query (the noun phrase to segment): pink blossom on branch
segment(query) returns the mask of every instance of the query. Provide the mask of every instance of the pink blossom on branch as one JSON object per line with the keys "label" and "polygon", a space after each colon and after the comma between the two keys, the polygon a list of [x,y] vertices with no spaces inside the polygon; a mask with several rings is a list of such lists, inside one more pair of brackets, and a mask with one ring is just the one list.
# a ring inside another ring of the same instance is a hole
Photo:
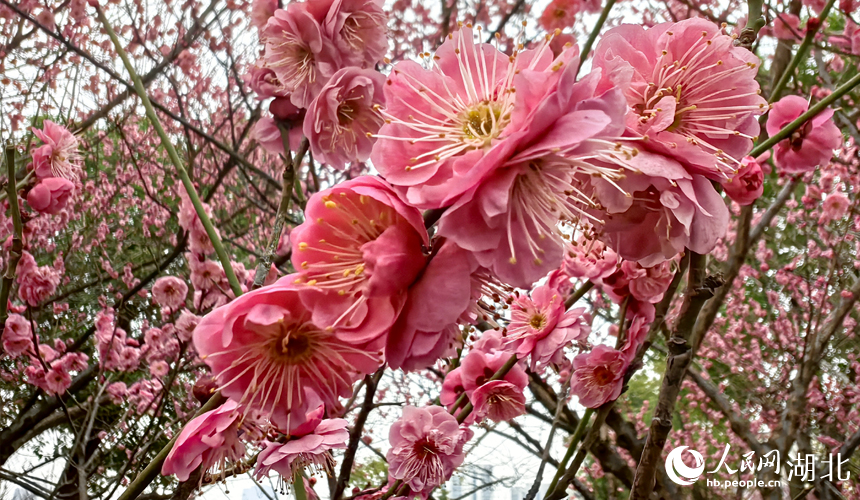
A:
{"label": "pink blossom on branch", "polygon": [[489,381],[473,391],[471,398],[476,421],[487,418],[495,422],[509,421],[526,412],[525,405],[526,399],[522,388],[503,380]]}
{"label": "pink blossom on branch", "polygon": [[636,261],[644,267],[651,267],[673,257],[688,248],[695,252],[705,254],[710,252],[727,231],[729,220],[729,212],[723,200],[708,180],[702,176],[689,174],[680,164],[669,158],[650,153],[642,152],[630,161],[631,167],[636,169],[614,184],[600,178],[591,179],[595,189],[595,199],[603,208],[592,212],[595,217],[601,219],[595,223],[603,240],[624,259]]}
{"label": "pink blossom on branch", "polygon": [[[842,136],[832,119],[834,110],[826,109],[800,127],[788,138],[777,144],[774,154],[774,162],[781,173],[794,174],[809,172],[819,166],[826,165],[832,157],[835,149],[839,148],[842,142]],[[766,127],[769,135],[774,135],[805,112],[809,106],[809,101],[799,96],[790,95],[782,98],[775,104],[769,114]]]}
{"label": "pink blossom on branch", "polygon": [[450,243],[443,243],[423,270],[420,276],[408,290],[408,297],[401,313],[388,336],[386,347],[386,360],[391,367],[411,370],[429,367],[441,357],[453,354],[462,337],[458,322],[468,313],[473,301],[473,272],[475,268],[467,253]]}
{"label": "pink blossom on branch", "polygon": [[69,180],[59,177],[49,177],[41,180],[36,185],[32,187],[27,196],[27,202],[31,208],[37,212],[49,214],[57,214],[65,207],[71,199],[75,189],[75,184]]}
{"label": "pink blossom on branch", "polygon": [[386,106],[383,113],[387,122],[381,129],[371,157],[374,165],[387,180],[404,191],[408,202],[421,208],[437,208],[450,205],[458,196],[477,185],[509,158],[531,126],[546,128],[550,123],[534,123],[533,111],[556,86],[562,69],[576,60],[577,50],[570,48],[555,60],[548,46],[549,40],[543,40],[536,49],[524,50],[509,58],[492,45],[475,42],[472,28],[464,27],[449,36],[436,52],[429,70],[412,61],[402,61],[395,65],[385,86]]}
{"label": "pink blossom on branch", "polygon": [[188,290],[188,287],[182,279],[174,276],[166,276],[158,278],[152,288],[153,298],[156,303],[161,306],[176,310],[184,306]]}
{"label": "pink blossom on branch", "polygon": [[328,451],[333,449],[346,448],[349,437],[346,419],[332,419],[316,420],[311,432],[303,434],[291,433],[291,438],[285,443],[266,441],[257,461],[256,476],[260,478],[267,476],[271,470],[275,470],[287,481],[292,481],[295,473],[307,467],[311,468],[312,472],[323,471],[330,474],[333,460]]}
{"label": "pink blossom on branch", "polygon": [[4,351],[14,358],[27,353],[34,354],[33,347],[33,337],[31,327],[29,321],[24,317],[19,314],[12,313],[8,315],[5,322],[5,326],[2,333],[2,343]]}
{"label": "pink blossom on branch", "polygon": [[292,262],[299,275],[294,278],[304,290],[303,298],[312,309],[316,324],[337,329],[337,335],[353,345],[384,345],[385,337],[404,305],[408,290],[426,264],[424,247],[430,244],[420,211],[403,203],[387,184],[377,177],[363,176],[314,194],[308,202],[306,209],[306,221],[291,232]]}
{"label": "pink blossom on branch", "polygon": [[386,26],[387,20],[381,0],[318,0],[306,3],[308,10],[320,24],[324,35],[333,42],[344,65],[371,69],[382,60],[388,48],[388,39],[386,35]]}
{"label": "pink blossom on branch", "polygon": [[383,122],[382,116],[375,108],[384,103],[383,89],[385,76],[374,70],[349,67],[335,73],[310,105],[304,120],[303,133],[309,139],[311,150],[315,159],[339,170],[343,170],[347,163],[366,161],[370,156],[374,141],[370,136],[378,131]]}
{"label": "pink blossom on branch", "polygon": [[42,130],[32,128],[33,133],[45,144],[31,151],[35,174],[38,179],[57,177],[69,180],[76,180],[80,175],[81,171],[79,163],[81,158],[78,152],[78,140],[71,132],[64,127],[49,120],[44,120]]}
{"label": "pink blossom on branch", "polygon": [[464,461],[463,447],[473,434],[469,428],[461,428],[456,419],[441,407],[433,406],[422,408],[408,406],[403,409],[403,416],[392,425],[389,434],[390,449],[387,455],[390,478],[400,480],[415,492],[425,495],[448,480],[454,472]]}
{"label": "pink blossom on branch", "polygon": [[307,3],[289,3],[286,9],[278,9],[269,20],[263,32],[266,43],[264,59],[268,68],[272,69],[295,105],[301,108],[307,107],[325,84],[329,77],[335,73],[341,63],[333,41],[324,35],[319,23],[308,10]]}
{"label": "pink blossom on branch", "polygon": [[31,306],[35,307],[53,294],[60,282],[61,276],[52,266],[38,266],[33,256],[29,252],[24,251],[18,263],[17,270],[17,281],[19,285],[18,292],[19,297]]}
{"label": "pink blossom on branch", "polygon": [[735,175],[730,179],[722,184],[724,190],[728,197],[740,205],[750,205],[762,195],[764,187],[764,175],[761,165],[758,160],[749,156],[745,156],[741,163],[741,167]]}
{"label": "pink blossom on branch", "polygon": [[576,308],[566,311],[565,304],[566,294],[561,294],[557,289],[546,286],[538,286],[528,295],[519,295],[511,305],[511,318],[504,340],[505,344],[514,350],[521,360],[530,355],[532,371],[536,369],[538,364],[561,363],[564,348],[575,341],[585,341],[591,330],[584,317],[585,308]]}
{"label": "pink blossom on branch", "polygon": [[225,471],[229,462],[235,463],[245,455],[245,446],[239,438],[239,431],[244,419],[243,410],[236,402],[229,400],[218,408],[200,415],[184,426],[163,465],[161,471],[162,475],[176,475],[180,481],[187,481],[191,473],[200,467],[205,471],[215,468]]}
{"label": "pink blossom on branch", "polygon": [[645,147],[680,161],[691,172],[719,181],[729,178],[740,166],[741,160],[751,149],[759,133],[757,116],[767,111],[768,104],[759,94],[759,86],[755,79],[760,62],[749,50],[734,46],[732,37],[723,33],[716,24],[701,18],[692,18],[675,23],[665,23],[646,29],[640,25],[625,24],[607,31],[595,49],[594,66],[602,71],[605,87],[623,87],[630,107],[627,123],[632,133],[646,138]]}
{"label": "pink blossom on branch", "polygon": [[304,421],[307,410],[323,402],[330,410],[339,407],[338,398],[349,396],[353,382],[363,374],[375,371],[380,361],[378,352],[362,350],[345,343],[324,326],[314,322],[311,313],[300,300],[298,288],[290,283],[296,276],[288,276],[284,281],[252,291],[213,311],[201,320],[194,330],[194,344],[201,357],[211,369],[222,393],[242,405],[257,411],[284,432]]}
{"label": "pink blossom on branch", "polygon": [[604,345],[598,345],[590,352],[577,355],[572,362],[574,370],[571,381],[571,392],[579,398],[579,403],[588,408],[596,408],[619,397],[623,386],[623,378],[629,362],[624,353]]}
{"label": "pink blossom on branch", "polygon": [[576,82],[576,64],[570,64],[558,70],[561,74],[557,89],[541,102],[533,103],[537,109],[530,115],[535,124],[518,138],[517,150],[510,152],[513,156],[487,175],[483,182],[469,189],[445,212],[439,223],[439,233],[471,252],[479,263],[490,270],[503,282],[525,288],[560,266],[563,258],[565,229],[575,231],[581,226],[581,220],[591,218],[586,209],[597,206],[592,198],[591,178],[607,178],[610,184],[624,176],[623,171],[638,151],[617,142],[624,131],[625,100],[618,90],[597,94],[598,75],[590,75]]}

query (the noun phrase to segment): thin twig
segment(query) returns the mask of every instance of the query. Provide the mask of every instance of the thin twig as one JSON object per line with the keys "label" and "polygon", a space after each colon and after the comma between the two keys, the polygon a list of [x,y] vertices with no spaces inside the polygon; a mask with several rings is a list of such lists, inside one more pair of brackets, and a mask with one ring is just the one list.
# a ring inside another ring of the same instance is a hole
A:
{"label": "thin twig", "polygon": [[270,270],[274,255],[279,243],[292,201],[292,194],[296,171],[300,166],[309,146],[308,138],[303,138],[294,159],[290,150],[289,141],[289,126],[278,124],[284,149],[284,167],[282,175],[282,191],[277,213],[269,242],[257,267],[253,285],[255,289],[261,287]]}
{"label": "thin twig", "polygon": [[583,46],[580,58],[578,71],[580,71],[592,48],[600,32],[608,17],[610,12],[616,1],[617,0],[608,0],[600,15],[586,42]]}
{"label": "thin twig", "polygon": [[380,380],[386,367],[383,366],[373,374],[365,377],[365,398],[358,416],[353,427],[350,432],[349,442],[343,458],[338,476],[335,490],[331,497],[332,500],[337,500],[341,498],[347,486],[351,473],[358,445],[360,441],[363,429],[368,417],[374,406],[373,400]]}

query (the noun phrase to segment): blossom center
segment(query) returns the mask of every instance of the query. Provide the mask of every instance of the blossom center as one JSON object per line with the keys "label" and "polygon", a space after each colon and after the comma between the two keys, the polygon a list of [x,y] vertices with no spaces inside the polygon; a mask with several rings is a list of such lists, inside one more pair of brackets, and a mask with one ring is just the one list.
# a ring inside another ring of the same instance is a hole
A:
{"label": "blossom center", "polygon": [[529,321],[531,327],[536,330],[540,330],[544,328],[547,324],[547,318],[545,314],[541,313],[535,313]]}
{"label": "blossom center", "polygon": [[611,370],[604,366],[599,366],[594,369],[593,373],[593,377],[595,381],[598,385],[608,385],[614,379],[614,375]]}
{"label": "blossom center", "polygon": [[492,140],[497,138],[510,120],[510,113],[502,117],[502,110],[498,103],[485,103],[483,102],[473,108],[464,111],[461,118],[464,137],[468,140],[481,140],[484,146],[489,146]]}
{"label": "blossom center", "polygon": [[423,461],[429,458],[437,456],[439,452],[434,442],[433,442],[427,438],[425,438],[415,443],[414,448],[415,454],[417,455],[418,459]]}
{"label": "blossom center", "polygon": [[287,364],[299,364],[311,358],[314,353],[314,347],[310,332],[305,329],[305,325],[287,324],[281,321],[280,326],[280,332],[273,346],[277,358]]}

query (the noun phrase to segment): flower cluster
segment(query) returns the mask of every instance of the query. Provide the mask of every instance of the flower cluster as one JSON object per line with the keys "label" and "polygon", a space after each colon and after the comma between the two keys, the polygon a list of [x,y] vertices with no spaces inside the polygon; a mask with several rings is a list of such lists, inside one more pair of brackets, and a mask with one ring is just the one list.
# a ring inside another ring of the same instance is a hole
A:
{"label": "flower cluster", "polygon": [[[527,48],[520,42],[511,54],[476,39],[482,31],[465,24],[449,34],[434,55],[422,53],[423,63],[399,60],[386,75],[374,68],[386,52],[385,15],[374,0],[293,2],[281,9],[260,1],[254,21],[266,50],[245,80],[260,99],[270,99],[269,113],[256,127],[257,138],[267,151],[300,148],[303,134],[315,159],[340,172],[350,167],[346,180],[311,194],[304,208],[304,221],[289,233],[290,259],[295,272],[236,298],[229,293],[219,266],[204,257],[213,248],[189,202],[183,198],[179,221],[191,238],[194,304],[217,307],[191,329],[195,348],[212,373],[214,387],[230,400],[230,409],[196,419],[197,424],[227,430],[200,455],[207,466],[242,455],[235,439],[244,414],[279,440],[266,439],[257,463],[258,477],[276,471],[289,482],[305,467],[328,471],[332,460],[329,450],[344,447],[348,435],[340,399],[351,396],[355,382],[385,366],[407,370],[424,369],[449,356],[453,364],[444,377],[439,407],[407,407],[390,432],[389,475],[395,486],[425,496],[448,479],[463,459],[463,446],[472,433],[468,426],[484,420],[508,421],[524,413],[527,372],[558,371],[582,404],[593,409],[619,397],[630,367],[647,343],[657,312],[686,252],[711,253],[729,229],[729,210],[716,185],[738,204],[750,204],[762,193],[763,169],[749,154],[759,134],[758,117],[770,109],[755,80],[759,60],[711,21],[693,19],[646,28],[627,24],[611,29],[595,49],[592,72],[579,77],[579,50],[558,32],[579,12],[597,10],[591,2],[553,1],[540,20],[551,33]],[[621,310],[616,347],[590,344],[591,316],[567,304],[574,281],[595,287]],[[803,150],[809,168],[824,161],[827,150],[836,147],[827,116],[811,123],[790,140],[795,151],[807,135],[821,151]],[[154,301],[169,313],[185,306],[187,285],[169,276],[153,286]],[[380,175],[352,175],[353,167],[369,160]],[[806,109],[787,108],[777,128]],[[469,344],[467,332],[476,326],[488,331]],[[196,437],[183,434],[181,446],[197,450]],[[777,165],[791,152],[777,152]]]}

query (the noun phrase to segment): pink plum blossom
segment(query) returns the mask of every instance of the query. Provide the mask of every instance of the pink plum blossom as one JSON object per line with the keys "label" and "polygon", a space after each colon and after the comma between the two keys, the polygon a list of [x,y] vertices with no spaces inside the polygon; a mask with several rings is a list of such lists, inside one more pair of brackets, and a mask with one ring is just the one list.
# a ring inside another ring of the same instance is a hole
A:
{"label": "pink plum blossom", "polygon": [[175,323],[176,331],[180,339],[184,342],[190,341],[192,339],[192,335],[201,318],[187,310],[183,309]]}
{"label": "pink plum blossom", "polygon": [[585,321],[583,308],[577,308],[565,311],[566,294],[562,294],[556,289],[545,285],[534,288],[530,295],[519,295],[511,305],[511,320],[508,326],[504,342],[513,349],[521,359],[530,356],[532,370],[539,364],[560,363],[563,357],[563,348],[575,341],[584,341],[592,329]]}
{"label": "pink plum blossom", "polygon": [[118,405],[125,401],[128,393],[127,385],[123,382],[116,382],[109,385],[106,390],[110,398],[113,403]]}
{"label": "pink plum blossom", "polygon": [[78,140],[71,132],[64,127],[49,120],[44,120],[42,130],[32,128],[33,132],[44,144],[31,152],[35,174],[38,179],[57,177],[69,180],[76,180],[80,175],[81,170],[79,164],[81,158],[78,152]]}
{"label": "pink plum blossom", "polygon": [[375,70],[347,67],[335,73],[310,105],[304,120],[303,133],[309,140],[311,149],[315,159],[339,170],[343,170],[348,162],[363,162],[369,158],[374,141],[370,136],[378,131],[383,122],[382,115],[374,108],[384,103],[383,87],[386,77]]}
{"label": "pink plum blossom", "polygon": [[25,317],[18,314],[12,313],[6,319],[6,324],[3,330],[3,348],[11,357],[15,358],[21,355],[33,352],[33,332],[30,327],[30,323]]}
{"label": "pink plum blossom", "polygon": [[617,254],[603,242],[594,238],[587,238],[583,237],[569,245],[564,260],[564,272],[573,278],[585,278],[591,280],[599,280],[615,272],[620,263]]}
{"label": "pink plum blossom", "polygon": [[343,339],[355,345],[366,345],[377,340],[384,344],[384,339],[404,305],[408,289],[425,266],[424,248],[429,242],[420,211],[403,203],[386,183],[377,177],[362,176],[314,194],[306,205],[306,222],[293,230],[291,236],[293,265],[300,275],[289,279],[298,281],[308,291],[302,296],[312,308],[315,323],[324,327],[334,327]]}
{"label": "pink plum blossom", "polygon": [[163,378],[168,374],[170,369],[168,363],[163,360],[158,360],[151,363],[149,367],[150,374],[154,377],[159,378]]}
{"label": "pink plum blossom", "polygon": [[503,380],[497,380],[488,382],[474,390],[470,399],[473,405],[473,410],[476,420],[487,418],[495,422],[508,421],[525,413],[525,403],[526,399],[522,388]]}
{"label": "pink plum blossom", "polygon": [[474,267],[468,258],[468,254],[452,244],[446,243],[437,250],[419,278],[408,290],[408,298],[398,319],[388,336],[386,348],[386,359],[390,366],[407,370],[425,368],[432,365],[441,357],[452,354],[459,343],[460,329],[457,323],[472,305],[472,274]]}
{"label": "pink plum blossom", "polygon": [[245,455],[245,447],[239,438],[239,431],[243,421],[243,411],[235,401],[229,400],[218,408],[200,415],[184,426],[160,470],[163,475],[176,475],[180,481],[187,481],[191,473],[200,466],[205,472],[215,467],[225,470],[228,462],[236,462]]}
{"label": "pink plum blossom", "polygon": [[[814,170],[817,166],[826,165],[833,155],[833,150],[839,148],[842,142],[842,136],[832,119],[834,110],[826,109],[808,121],[775,147],[774,162],[781,173],[790,174],[804,173]],[[798,96],[791,95],[782,98],[774,104],[767,121],[767,133],[772,136],[807,111],[809,104],[807,100]]]}
{"label": "pink plum blossom", "polygon": [[253,0],[251,5],[250,16],[251,24],[261,32],[265,27],[268,21],[274,14],[278,7],[278,0]]}
{"label": "pink plum blossom", "polygon": [[581,0],[553,0],[547,6],[539,18],[539,22],[542,28],[548,32],[552,32],[555,30],[562,30],[573,27],[577,14],[581,8]]}
{"label": "pink plum blossom", "polygon": [[722,184],[724,190],[728,197],[740,205],[750,205],[762,195],[764,187],[764,176],[761,165],[756,159],[750,156],[746,156],[741,163],[741,167],[735,175],[729,180]]}
{"label": "pink plum blossom", "polygon": [[252,66],[244,76],[243,78],[259,100],[275,97],[288,97],[289,93],[284,90],[274,71],[268,67]]}
{"label": "pink plum blossom", "polygon": [[[284,144],[281,131],[276,120],[268,117],[263,117],[258,120],[253,129],[253,136],[267,152],[274,154],[284,154]],[[292,155],[300,147],[302,136],[302,128],[298,124],[288,127],[288,139]]]}
{"label": "pink plum blossom", "polygon": [[674,272],[672,268],[676,261],[670,260],[651,267],[645,268],[638,264],[630,261],[624,261],[621,266],[621,270],[625,275],[630,295],[638,301],[655,304],[661,301],[674,276]]}
{"label": "pink plum blossom", "polygon": [[188,291],[188,287],[182,279],[174,276],[166,276],[158,278],[153,286],[152,290],[154,301],[160,306],[174,309],[178,309],[184,305]]}
{"label": "pink plum blossom", "polygon": [[822,223],[841,219],[847,212],[851,206],[851,202],[848,197],[841,193],[835,193],[827,196],[822,205],[822,214],[819,220]]}
{"label": "pink plum blossom", "polygon": [[290,98],[293,104],[301,108],[306,108],[332,75],[337,71],[340,61],[332,40],[325,36],[319,23],[308,10],[307,3],[288,3],[287,9],[278,9],[269,20],[263,32],[266,44],[266,49],[264,57],[267,67],[273,70],[285,91],[290,93]]}
{"label": "pink plum blossom", "polygon": [[[471,252],[479,263],[490,270],[504,283],[525,288],[561,265],[565,249],[564,229],[577,228],[587,209],[595,204],[591,197],[590,179],[621,179],[629,161],[638,154],[636,150],[619,144],[615,139],[624,133],[624,118],[627,107],[623,96],[617,89],[597,95],[598,76],[593,74],[576,81],[576,64],[562,69],[557,91],[538,106],[534,114],[535,127],[520,138],[519,151],[503,165],[489,173],[483,182],[467,191],[445,212],[439,223],[439,233]],[[537,124],[552,125],[547,129],[540,129]]]}
{"label": "pink plum blossom", "polygon": [[202,359],[209,365],[222,393],[246,407],[256,410],[278,427],[285,430],[302,422],[308,409],[322,403],[331,408],[337,408],[339,398],[351,394],[351,385],[361,374],[376,371],[380,362],[378,353],[365,351],[346,344],[328,329],[314,322],[300,299],[298,288],[291,283],[296,276],[289,276],[284,281],[252,291],[213,311],[203,318],[194,330],[194,344]]}
{"label": "pink plum blossom", "polygon": [[14,358],[26,353],[33,353],[33,337],[31,327],[29,321],[19,314],[11,313],[6,319],[4,328],[2,334],[2,343],[4,351]]}
{"label": "pink plum blossom", "polygon": [[463,27],[451,34],[435,53],[433,66],[427,70],[414,61],[401,61],[395,65],[385,87],[386,106],[383,112],[387,122],[380,130],[371,158],[374,165],[387,180],[405,191],[407,201],[420,208],[437,208],[450,205],[458,196],[477,185],[510,157],[522,138],[530,133],[534,136],[551,124],[534,118],[535,110],[556,87],[562,68],[575,65],[577,50],[572,47],[554,59],[545,39],[536,49],[524,50],[510,57],[489,44],[475,42],[472,28]]}
{"label": "pink plum blossom", "polygon": [[55,395],[61,394],[65,392],[71,384],[71,377],[67,369],[60,360],[52,362],[50,369],[45,375],[45,389],[47,393]]}
{"label": "pink plum blossom", "polygon": [[19,297],[31,306],[36,307],[43,301],[53,294],[59,284],[61,277],[59,273],[52,267],[48,266],[37,266],[34,257],[29,252],[24,251],[18,263],[17,270],[17,281],[19,285],[18,293]]}
{"label": "pink plum blossom", "polygon": [[[488,382],[490,378],[506,364],[511,357],[510,353],[499,351],[488,353],[473,349],[463,358],[460,368],[460,377],[465,392],[471,396],[476,389]],[[502,379],[522,389],[528,384],[528,377],[521,366],[516,364],[505,374]]]}
{"label": "pink plum blossom", "polygon": [[610,401],[616,400],[621,393],[624,375],[628,365],[628,360],[622,352],[604,345],[597,345],[591,352],[580,354],[575,357],[573,362],[574,370],[571,381],[571,392],[579,398],[579,404],[589,408],[596,408]]}
{"label": "pink plum blossom", "polygon": [[382,60],[388,48],[388,40],[386,34],[387,17],[383,9],[383,2],[379,0],[319,0],[308,3],[307,8],[321,25],[324,36],[333,41],[343,65],[364,68],[372,68]]}
{"label": "pink plum blossom", "polygon": [[408,406],[403,409],[403,416],[391,426],[389,434],[390,449],[387,455],[390,478],[400,480],[415,492],[428,493],[448,480],[454,472],[464,461],[463,447],[473,434],[469,428],[461,428],[456,419],[442,408],[435,406],[423,408]]}
{"label": "pink plum blossom", "polygon": [[624,88],[630,108],[627,120],[628,127],[634,135],[645,137],[645,146],[653,151],[675,158],[691,172],[719,181],[729,178],[740,166],[740,161],[751,149],[759,133],[757,116],[767,111],[768,104],[759,94],[759,86],[755,79],[759,64],[758,58],[745,48],[734,46],[732,38],[722,32],[719,26],[702,18],[691,18],[675,23],[663,23],[647,29],[640,25],[625,24],[607,31],[595,49],[594,67],[601,70],[606,86]]}
{"label": "pink plum blossom", "polygon": [[328,451],[332,449],[345,448],[349,437],[346,419],[335,419],[315,420],[315,427],[312,432],[296,436],[290,439],[285,443],[266,441],[257,461],[256,477],[266,477],[271,470],[275,470],[285,479],[292,480],[296,472],[308,467],[315,471],[319,470],[330,472],[331,460]]}
{"label": "pink plum blossom", "polygon": [[68,204],[75,190],[75,184],[69,180],[58,177],[49,177],[41,180],[30,190],[27,196],[27,202],[34,211],[49,214],[57,214]]}
{"label": "pink plum blossom", "polygon": [[592,212],[603,221],[594,224],[600,229],[602,239],[624,259],[635,261],[645,267],[650,267],[673,257],[687,248],[698,253],[707,254],[714,248],[719,238],[724,236],[728,227],[729,213],[725,203],[708,180],[702,176],[689,174],[679,163],[662,156],[641,152],[630,163],[637,169],[613,184],[601,178],[593,178],[596,199],[604,209]]}

